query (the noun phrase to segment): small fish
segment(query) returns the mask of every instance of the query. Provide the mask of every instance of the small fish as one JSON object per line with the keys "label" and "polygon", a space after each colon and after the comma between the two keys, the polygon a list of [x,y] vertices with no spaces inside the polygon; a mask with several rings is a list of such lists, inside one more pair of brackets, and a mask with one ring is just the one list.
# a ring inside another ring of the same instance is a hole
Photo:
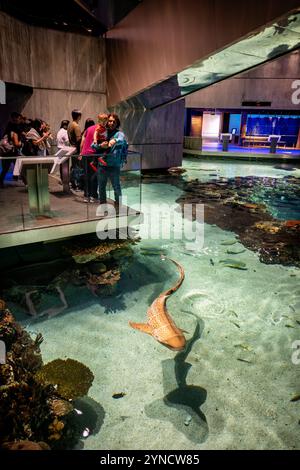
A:
{"label": "small fish", "polygon": [[215,264],[212,258],[210,258],[210,263],[213,267]]}
{"label": "small fish", "polygon": [[222,263],[224,267],[229,267],[234,269],[247,270],[246,264],[243,262],[235,260],[230,259],[226,259],[224,260],[220,260],[219,263]]}
{"label": "small fish", "polygon": [[125,392],[122,392],[118,393],[114,393],[112,396],[112,398],[117,399],[124,397],[126,394]]}
{"label": "small fish", "polygon": [[240,328],[240,325],[236,323],[231,321],[231,323],[237,327],[238,328]]}
{"label": "small fish", "polygon": [[236,244],[237,242],[236,238],[235,240],[226,240],[222,242],[221,241],[221,245],[227,246]]}
{"label": "small fish", "polygon": [[293,325],[287,324],[286,323],[285,327],[290,328],[295,328]]}
{"label": "small fish", "polygon": [[231,316],[236,316],[234,317],[238,318],[238,315],[235,311],[231,310],[229,312],[230,317]]}
{"label": "small fish", "polygon": [[237,358],[238,361],[244,362],[250,364],[253,362],[251,361],[249,361],[241,358]]}
{"label": "small fish", "polygon": [[156,246],[143,246],[139,248],[141,249],[139,250],[143,251],[147,251],[151,252],[151,251],[155,252],[158,251],[162,251],[163,249],[162,247]]}
{"label": "small fish", "polygon": [[151,249],[141,249],[140,252],[142,255],[147,256],[158,256],[162,254],[162,250],[156,249],[157,250]]}
{"label": "small fish", "polygon": [[246,250],[244,249],[242,250],[237,251],[239,250],[227,250],[226,253],[229,254],[235,255],[244,253]]}
{"label": "small fish", "polygon": [[236,348],[240,348],[246,351],[251,352],[253,350],[252,347],[246,344],[237,344],[233,346]]}
{"label": "small fish", "polygon": [[294,402],[295,402],[300,400],[300,394],[299,394],[297,395],[296,395],[289,401]]}
{"label": "small fish", "polygon": [[190,253],[186,251],[181,251],[181,253],[185,255],[194,257],[197,256],[195,253],[191,252]]}

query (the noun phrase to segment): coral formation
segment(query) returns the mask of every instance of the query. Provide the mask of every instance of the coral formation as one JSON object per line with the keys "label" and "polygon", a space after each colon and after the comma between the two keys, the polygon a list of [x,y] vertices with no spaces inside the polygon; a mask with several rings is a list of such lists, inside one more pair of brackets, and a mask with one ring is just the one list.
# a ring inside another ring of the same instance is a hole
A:
{"label": "coral formation", "polygon": [[93,381],[94,377],[91,371],[84,365],[76,360],[70,359],[65,360],[57,359],[45,365],[37,372],[36,377],[37,381],[45,385],[55,384],[56,391],[60,397],[67,399],[74,399],[86,395]]}
{"label": "coral formation", "polygon": [[[186,203],[203,203],[205,207],[205,223],[214,224],[225,230],[233,231],[238,234],[240,242],[249,249],[258,252],[261,261],[267,264],[278,264],[300,266],[300,222],[296,220],[289,220],[285,221],[277,219],[261,201],[267,200],[269,204],[273,204],[273,213],[286,201],[287,207],[289,202],[300,198],[300,178],[286,177],[282,179],[251,177],[237,177],[231,179],[221,178],[204,183],[197,179],[185,182],[183,188],[185,192],[178,201],[182,206]],[[195,206],[192,217],[196,217]]]}
{"label": "coral formation", "polygon": [[35,450],[33,451],[40,450],[50,450],[50,448],[46,443],[42,442],[35,442],[28,440],[17,440],[19,441],[11,442],[7,442],[2,445],[2,449],[5,450]]}
{"label": "coral formation", "polygon": [[73,245],[65,248],[72,256],[76,263],[80,264],[84,264],[97,259],[102,259],[104,255],[106,255],[111,252],[120,248],[122,248],[133,242],[132,240],[116,240],[112,241],[106,241],[99,244],[99,240],[97,244],[94,243],[92,246],[85,247]]}
{"label": "coral formation", "polygon": [[75,282],[84,284],[96,295],[101,295],[101,293],[110,294],[113,292],[112,287],[115,286],[121,277],[121,272],[127,265],[128,261],[133,254],[133,251],[130,245],[136,243],[136,240],[129,239],[121,240],[117,240],[111,241],[106,241],[99,244],[99,241],[90,243],[89,246],[80,247],[77,245],[69,245],[66,249],[71,255],[79,267],[73,271],[73,284],[76,277]]}
{"label": "coral formation", "polygon": [[[24,266],[12,269],[8,274],[8,280],[2,291],[2,295],[6,301],[11,301],[18,304],[27,310],[30,315],[51,317],[61,313],[69,306],[64,293],[65,288],[70,285],[86,287],[96,296],[111,295],[121,277],[121,272],[126,269],[133,255],[132,245],[138,241],[130,238],[124,240],[120,239],[99,242],[99,238],[94,237],[79,237],[75,241],[65,242],[64,251],[66,258],[63,264],[61,259],[49,262],[26,266],[27,271],[25,276]],[[41,308],[47,299],[53,303],[53,307]],[[5,308],[5,300],[0,302],[0,308]],[[49,280],[47,285],[43,284],[45,279]],[[13,278],[16,278],[19,284],[17,286]],[[46,273],[49,269],[48,278]]]}
{"label": "coral formation", "polygon": [[[86,395],[93,380],[93,375],[89,369],[79,362],[69,359],[65,361],[58,359],[44,367],[40,351],[42,337],[39,333],[34,340],[30,336],[14,319],[10,311],[6,309],[0,312],[0,340],[5,341],[6,351],[6,363],[0,365],[0,448],[14,450],[42,450],[52,448],[64,448],[74,445],[79,436],[68,421],[74,413],[72,402],[64,399],[66,395],[70,398]],[[40,380],[39,376],[45,377],[45,370],[51,369],[53,380],[48,377],[47,381]],[[56,387],[58,378],[62,381],[62,386]]]}

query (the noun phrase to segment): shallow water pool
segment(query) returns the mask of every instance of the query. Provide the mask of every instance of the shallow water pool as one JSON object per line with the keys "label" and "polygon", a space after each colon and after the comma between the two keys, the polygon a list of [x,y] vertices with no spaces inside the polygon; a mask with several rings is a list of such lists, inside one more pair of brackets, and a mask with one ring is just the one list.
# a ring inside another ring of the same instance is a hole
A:
{"label": "shallow water pool", "polygon": [[[148,240],[145,236],[134,248],[134,253],[113,296],[97,298],[84,286],[76,287],[69,283],[64,292],[69,307],[63,313],[51,318],[31,318],[17,303],[9,306],[28,331],[41,332],[45,338],[41,346],[44,361],[68,357],[81,361],[93,371],[95,378],[88,397],[78,401],[77,406],[83,413],[88,435],[82,438],[77,448],[92,449],[177,449],[181,450],[224,449],[299,449],[299,403],[290,400],[300,392],[299,366],[293,359],[295,341],[300,341],[300,270],[291,266],[261,264],[257,253],[247,250],[238,240],[235,233],[222,230],[216,226],[204,224],[204,246],[195,252],[187,251],[186,239],[175,239],[172,230],[169,239]],[[175,283],[178,278],[177,268],[167,257],[177,261],[185,270],[185,279],[182,285],[167,301],[168,310],[178,326],[187,332],[188,346],[185,351],[176,353],[166,348],[151,337],[130,328],[128,322],[145,322],[147,308],[160,293]],[[222,177],[231,178],[240,176],[271,177],[281,179],[289,174],[299,176],[299,171],[278,170],[272,166],[189,159],[183,165],[187,170],[183,180],[198,178],[203,182]],[[143,204],[150,203],[158,206],[163,202],[172,205],[182,194],[182,189],[171,181],[154,182],[148,180],[142,185]],[[246,266],[245,270],[228,268],[222,260],[232,257]],[[232,248],[241,254],[228,255]],[[122,398],[114,399],[113,394],[124,394]]]}

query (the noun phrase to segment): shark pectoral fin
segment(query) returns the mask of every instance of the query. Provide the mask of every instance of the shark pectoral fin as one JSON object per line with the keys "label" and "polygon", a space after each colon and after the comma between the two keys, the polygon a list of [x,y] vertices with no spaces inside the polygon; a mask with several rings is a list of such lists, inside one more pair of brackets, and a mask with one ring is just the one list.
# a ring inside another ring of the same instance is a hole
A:
{"label": "shark pectoral fin", "polygon": [[139,323],[129,322],[129,325],[133,328],[141,331],[147,334],[152,335],[152,330],[151,328],[148,324],[144,323]]}

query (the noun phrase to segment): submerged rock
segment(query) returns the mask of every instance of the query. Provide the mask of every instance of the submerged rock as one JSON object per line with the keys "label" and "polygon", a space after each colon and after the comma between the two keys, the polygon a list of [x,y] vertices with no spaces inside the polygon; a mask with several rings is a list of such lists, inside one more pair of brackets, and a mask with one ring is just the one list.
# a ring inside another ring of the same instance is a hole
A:
{"label": "submerged rock", "polygon": [[107,268],[105,264],[101,262],[94,262],[89,265],[89,269],[92,274],[99,274],[103,273],[107,271]]}
{"label": "submerged rock", "polygon": [[93,252],[91,253],[74,254],[73,257],[74,261],[78,264],[84,264],[94,260],[98,258],[98,254]]}
{"label": "submerged rock", "polygon": [[117,283],[120,279],[121,277],[121,272],[117,269],[113,269],[115,270],[109,270],[104,273],[100,275],[89,275],[87,279],[87,283],[91,286],[113,285]]}
{"label": "submerged rock", "polygon": [[50,402],[51,406],[51,408],[55,416],[64,416],[71,412],[74,408],[72,404],[68,401],[60,399],[55,399]]}
{"label": "submerged rock", "polygon": [[7,442],[3,443],[1,447],[3,450],[7,450],[11,451],[15,450],[19,451],[24,450],[35,451],[46,450],[50,450],[50,449],[49,445],[44,442],[36,442],[28,440],[19,440],[17,441],[11,442]]}
{"label": "submerged rock", "polygon": [[99,241],[91,243],[91,246],[80,246],[72,245],[65,248],[72,256],[76,263],[80,264],[84,264],[89,262],[93,260],[102,261],[102,257],[114,251],[122,248],[126,249],[129,248],[129,245],[135,243],[135,241],[130,239],[122,240],[107,241],[100,243]]}
{"label": "submerged rock", "polygon": [[130,257],[133,255],[133,251],[130,246],[126,246],[112,251],[111,255],[115,260],[119,260],[123,258]]}
{"label": "submerged rock", "polygon": [[[286,211],[290,208],[296,215],[299,210],[295,202],[300,199],[300,178],[287,176],[281,179],[254,177],[240,177],[228,179],[213,181],[206,183],[194,180],[185,183],[183,195],[175,202],[181,203],[183,215],[192,218],[184,213],[184,204],[195,203],[201,203],[205,205],[205,222],[211,225],[215,225],[224,230],[234,232],[238,235],[238,240],[225,240],[220,244],[224,246],[234,244],[238,241],[247,248],[258,253],[260,261],[267,264],[276,264],[300,266],[300,223],[297,218],[285,221],[277,219],[269,212],[281,210]],[[196,218],[196,211],[193,206],[192,219]],[[212,193],[219,197],[211,197]]]}
{"label": "submerged rock", "polygon": [[282,226],[282,223],[274,221],[260,221],[255,224],[255,228],[257,228],[266,232],[271,233],[275,233],[279,232]]}

